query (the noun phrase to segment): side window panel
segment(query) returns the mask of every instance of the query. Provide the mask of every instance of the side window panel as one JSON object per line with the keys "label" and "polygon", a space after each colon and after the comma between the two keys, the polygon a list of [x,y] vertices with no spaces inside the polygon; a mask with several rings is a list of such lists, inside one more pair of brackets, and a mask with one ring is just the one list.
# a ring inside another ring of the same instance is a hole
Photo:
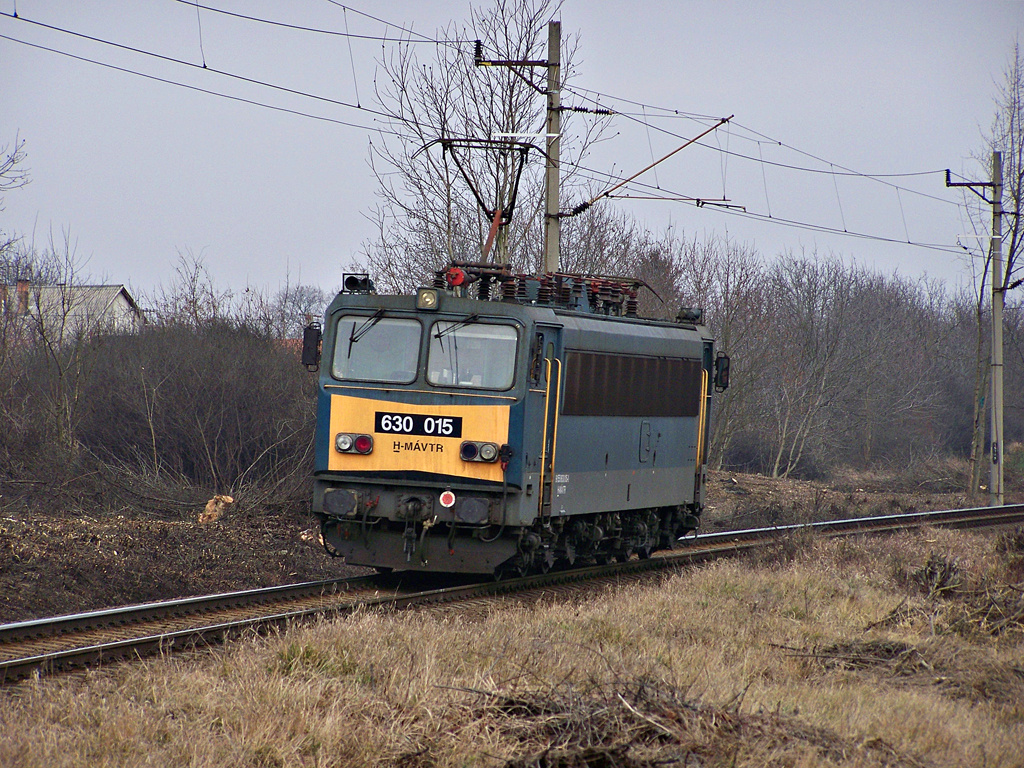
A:
{"label": "side window panel", "polygon": [[696,416],[699,411],[701,362],[694,359],[649,357],[571,351],[567,353],[564,415],[643,416]]}

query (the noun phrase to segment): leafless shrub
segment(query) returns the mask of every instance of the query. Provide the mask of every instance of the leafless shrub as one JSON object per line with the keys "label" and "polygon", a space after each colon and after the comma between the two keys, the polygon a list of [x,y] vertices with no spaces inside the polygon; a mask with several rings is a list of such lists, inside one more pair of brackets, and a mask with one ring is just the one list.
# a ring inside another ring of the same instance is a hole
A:
{"label": "leafless shrub", "polygon": [[996,540],[995,548],[997,553],[1013,555],[1024,554],[1024,527],[1017,525],[1013,530],[999,534]]}
{"label": "leafless shrub", "polygon": [[977,590],[966,597],[949,622],[950,628],[963,634],[975,632],[991,636],[997,636],[1007,632],[1024,630],[1024,588],[1020,585],[996,585]]}
{"label": "leafless shrub", "polygon": [[284,487],[298,473],[305,478],[310,463],[313,419],[313,394],[311,381],[297,361],[295,353],[275,339],[239,324],[222,321],[199,328],[176,326],[154,328],[138,336],[110,340],[102,350],[102,364],[97,367],[87,400],[89,409],[80,429],[80,438],[98,458],[115,464],[134,465],[158,476],[163,472],[221,492],[236,491],[256,481]]}
{"label": "leafless shrub", "polygon": [[911,579],[925,590],[929,596],[945,596],[955,592],[964,586],[964,581],[957,559],[951,560],[944,556],[937,553],[931,553],[925,565],[911,574]]}
{"label": "leafless shrub", "polygon": [[777,566],[789,564],[803,557],[813,546],[816,539],[815,535],[809,529],[799,529],[791,531],[787,531],[778,536],[772,543],[766,546],[757,548],[751,556],[752,561],[760,566]]}
{"label": "leafless shrub", "polygon": [[[801,758],[841,763],[854,760],[863,765],[920,766],[920,762],[880,740],[857,744],[827,729],[812,727],[778,713],[743,714],[737,706],[713,706],[687,697],[685,691],[644,679],[581,692],[569,689],[512,698],[479,692],[488,698],[486,715],[498,718],[502,728],[511,730],[517,741],[547,743],[553,745],[504,762],[504,768],[651,768],[665,764],[695,765],[735,763],[739,753],[777,758],[784,765]],[[736,705],[744,699],[741,691],[735,698]]]}
{"label": "leafless shrub", "polygon": [[919,650],[905,642],[897,640],[853,640],[829,645],[809,652],[805,655],[818,661],[827,668],[864,669],[882,666],[888,667],[897,673],[906,674],[927,666]]}

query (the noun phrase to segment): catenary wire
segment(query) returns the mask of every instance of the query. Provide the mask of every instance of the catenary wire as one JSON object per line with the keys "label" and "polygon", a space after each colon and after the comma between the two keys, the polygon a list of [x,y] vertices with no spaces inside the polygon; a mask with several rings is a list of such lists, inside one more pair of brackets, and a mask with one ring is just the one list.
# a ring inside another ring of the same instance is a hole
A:
{"label": "catenary wire", "polygon": [[[904,187],[884,180],[886,178],[930,175],[944,173],[946,169],[905,174],[870,175],[841,166],[842,172],[836,173],[834,164],[830,164],[830,169],[815,169],[769,161],[717,147],[698,141],[696,144],[711,150],[761,163],[762,171],[765,164],[800,171],[837,176],[849,176],[865,178],[895,189],[898,196],[902,191],[936,201],[956,206],[961,211],[963,206],[957,202]],[[811,231],[848,236],[863,239],[906,245],[949,253],[960,253],[954,247],[935,243],[921,243],[865,233],[848,231],[845,226],[841,229],[776,216],[760,214],[731,207],[713,206],[725,213],[761,221],[771,221],[781,225]],[[737,122],[737,127],[750,132],[768,142],[776,144],[824,163],[828,161],[769,137]],[[668,199],[680,202],[691,202],[700,206],[702,201],[690,196],[682,196],[668,197],[669,193],[659,186],[641,185],[661,191],[662,196],[648,196],[644,199]],[[645,120],[641,120],[627,114],[626,117],[636,122],[681,140],[684,136],[657,126],[650,126]],[[588,95],[564,86],[563,91],[569,92],[593,103],[599,103]],[[626,101],[648,109],[663,109],[626,99]],[[690,118],[699,123],[713,118],[701,115]],[[701,200],[711,203],[710,199],[705,198]],[[627,196],[617,195],[620,199]],[[598,94],[610,98],[614,98],[603,94]],[[615,114],[623,114],[617,110]]]}
{"label": "catenary wire", "polygon": [[16,38],[0,33],[0,38],[12,42],[67,57],[72,59],[174,86],[226,99],[293,115],[367,131],[395,136],[399,138],[408,138],[401,133],[378,126],[369,126],[266,103],[205,88],[169,79],[89,58],[54,48]]}
{"label": "catenary wire", "polygon": [[[344,4],[335,0],[326,0],[332,5],[342,8],[346,8],[359,15],[387,26],[391,26],[411,36],[416,36],[422,39],[418,42],[437,43],[435,44],[444,45],[461,48],[461,44],[474,43],[468,40],[462,41],[440,40],[431,38],[428,36],[394,23]],[[416,42],[409,40],[403,39],[399,42]]]}
{"label": "catenary wire", "polygon": [[798,220],[752,212],[733,206],[715,205],[716,200],[686,196],[647,196],[613,195],[612,199],[658,200],[672,202],[691,203],[701,208],[711,208],[722,213],[802,230],[849,237],[853,238],[902,245],[958,255],[962,252],[959,248],[939,243],[930,243],[905,240],[804,222]]}
{"label": "catenary wire", "polygon": [[1,16],[52,31],[156,59],[170,63],[208,72],[247,83],[334,105],[355,109],[386,118],[390,117],[387,113],[347,102],[252,78],[200,64],[112,41],[22,17],[0,12]]}
{"label": "catenary wire", "polygon": [[345,31],[334,30],[289,23],[274,20],[197,3],[192,0],[174,0],[176,2],[233,18],[292,30],[339,37],[346,37],[350,39],[405,43],[429,43],[442,45],[457,46],[461,43],[466,43],[470,41],[450,41],[434,39],[404,28],[400,25],[381,19],[359,11],[349,6],[337,4],[341,8],[394,28],[409,35],[416,35],[422,39],[414,40],[403,37],[392,37],[375,35],[355,34]]}
{"label": "catenary wire", "polygon": [[[849,176],[866,178],[906,192],[953,205],[959,203],[884,181],[884,178],[908,177],[944,173],[946,169],[900,174],[867,174],[830,163],[824,159],[767,136],[743,124],[735,123],[735,125],[769,142],[830,165],[829,169],[818,169],[766,160],[701,142],[695,143],[707,149],[754,162],[797,171],[835,176]],[[54,31],[189,67],[207,70],[222,76],[332,104],[366,111],[390,119],[388,114],[352,103],[313,94],[260,80],[202,65],[111,41],[15,15],[0,12],[0,15]],[[189,6],[260,22],[306,31],[375,40],[409,42],[405,39],[363,36],[272,21],[182,0],[175,0]],[[643,104],[629,99],[618,99],[647,109],[670,112],[675,115],[697,120],[710,119],[710,116]],[[683,135],[652,124],[629,113],[616,112],[639,124],[679,139],[686,139]],[[334,5],[409,33],[419,35],[380,18],[359,11],[332,0],[327,0]],[[597,99],[564,85],[563,90],[597,104]],[[421,35],[423,42],[446,44],[451,41],[440,41]],[[594,91],[599,96],[618,98]],[[843,170],[836,173],[835,166]]]}
{"label": "catenary wire", "polygon": [[[897,174],[868,174],[831,162],[781,141],[767,136],[739,122],[735,122],[734,127],[746,131],[767,143],[771,143],[828,165],[830,168],[814,168],[768,160],[733,150],[724,149],[700,141],[696,144],[707,149],[754,162],[801,172],[837,176],[848,176],[864,178],[888,186],[900,189],[905,192],[952,205],[959,205],[954,201],[894,184],[884,179],[911,177],[945,173],[945,169]],[[650,125],[636,115],[616,110],[616,113],[636,123],[650,127],[659,132],[674,138],[685,139],[684,135],[655,124]],[[569,86],[563,86],[563,91],[595,104],[599,103],[597,99]],[[714,117],[695,113],[690,115],[675,110],[675,113],[698,122],[719,119]],[[648,105],[628,99],[621,100],[650,110],[669,111],[665,108]],[[758,143],[756,140],[738,133],[733,133],[737,138]],[[598,96],[610,99],[619,98],[593,91]],[[841,169],[838,173],[835,168]]]}
{"label": "catenary wire", "polygon": [[[769,222],[798,229],[880,242],[904,245],[923,249],[955,254],[962,253],[958,248],[940,243],[917,242],[867,233],[841,229],[788,218],[753,212],[733,207],[724,207],[713,203],[725,201],[686,195],[634,180],[627,186],[643,190],[648,193],[635,199],[660,200],[692,204],[698,207],[712,208],[723,213],[764,222]],[[609,175],[605,172],[572,163],[565,163],[577,171],[582,179],[606,183],[610,179]],[[632,195],[626,194],[612,195],[609,199],[634,199]]]}

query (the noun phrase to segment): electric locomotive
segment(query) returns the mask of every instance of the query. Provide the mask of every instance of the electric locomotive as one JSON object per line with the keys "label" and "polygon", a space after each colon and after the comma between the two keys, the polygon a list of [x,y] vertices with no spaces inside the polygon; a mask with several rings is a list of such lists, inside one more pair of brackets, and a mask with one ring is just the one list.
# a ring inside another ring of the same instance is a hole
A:
{"label": "electric locomotive", "polygon": [[728,385],[728,357],[716,351],[697,310],[683,310],[674,323],[637,317],[639,281],[568,274],[516,275],[496,265],[457,262],[411,296],[376,296],[366,275],[346,275],[343,289],[327,308],[323,325],[311,324],[304,337],[303,362],[319,373],[313,504],[326,550],[351,564],[398,570],[514,574],[648,555],[655,549],[668,548],[700,524],[713,391]]}

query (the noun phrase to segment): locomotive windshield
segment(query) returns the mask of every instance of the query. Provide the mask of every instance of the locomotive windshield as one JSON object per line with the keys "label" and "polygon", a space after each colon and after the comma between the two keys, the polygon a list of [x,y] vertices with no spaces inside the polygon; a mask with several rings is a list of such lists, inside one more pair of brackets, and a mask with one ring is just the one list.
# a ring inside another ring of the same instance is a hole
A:
{"label": "locomotive windshield", "polygon": [[338,323],[332,367],[332,374],[336,379],[366,381],[386,383],[410,383],[416,379],[421,331],[421,325],[418,321],[382,317],[382,311],[370,316],[343,316]]}
{"label": "locomotive windshield", "polygon": [[456,322],[440,321],[431,326],[430,343],[427,367],[427,380],[432,385],[504,390],[512,386],[515,368],[518,336],[516,329],[512,326],[484,324],[467,321]]}

